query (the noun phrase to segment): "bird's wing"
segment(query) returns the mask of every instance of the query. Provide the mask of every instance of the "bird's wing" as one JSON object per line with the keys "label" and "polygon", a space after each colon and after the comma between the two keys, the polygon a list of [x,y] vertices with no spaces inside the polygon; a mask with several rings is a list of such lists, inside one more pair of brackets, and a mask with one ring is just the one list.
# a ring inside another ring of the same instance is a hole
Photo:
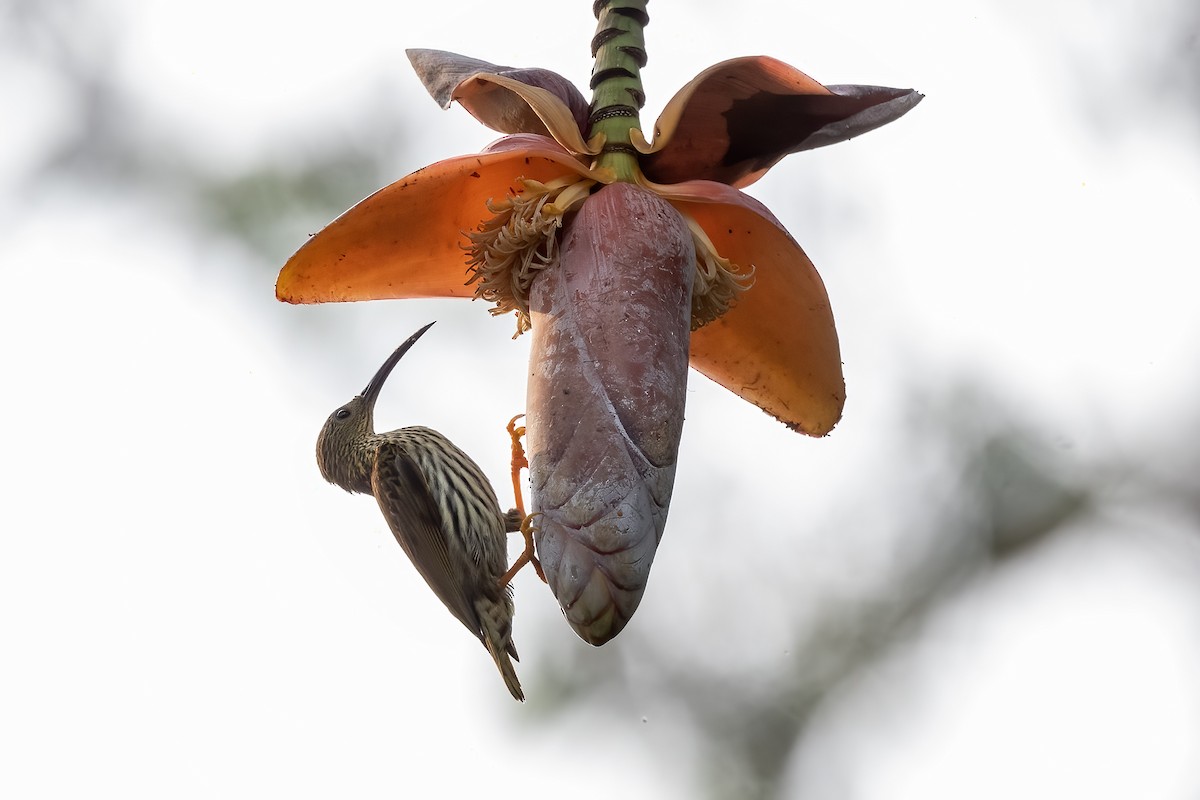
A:
{"label": "bird's wing", "polygon": [[454,561],[439,508],[417,463],[397,442],[386,442],[379,447],[372,472],[372,489],[383,514],[400,545],[429,586],[453,614],[478,637],[481,629],[477,613],[465,590],[462,578],[453,567]]}

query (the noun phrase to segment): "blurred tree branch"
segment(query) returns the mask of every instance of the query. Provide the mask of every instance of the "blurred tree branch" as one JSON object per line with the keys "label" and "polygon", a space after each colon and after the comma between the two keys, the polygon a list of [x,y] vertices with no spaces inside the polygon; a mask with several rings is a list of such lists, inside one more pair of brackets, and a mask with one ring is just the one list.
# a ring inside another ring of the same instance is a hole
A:
{"label": "blurred tree branch", "polygon": [[296,220],[312,220],[320,226],[362,197],[365,189],[382,183],[388,153],[396,149],[401,126],[395,111],[372,112],[371,123],[352,127],[364,132],[353,140],[327,136],[282,142],[277,152],[239,172],[204,162],[202,144],[172,134],[153,108],[133,102],[114,73],[115,55],[120,50],[121,34],[94,4],[76,0],[44,3],[33,0],[19,0],[10,6],[8,32],[0,39],[12,54],[18,53],[55,78],[74,117],[74,123],[57,141],[49,142],[27,181],[26,191],[54,181],[75,183],[103,195],[111,194],[152,203],[158,211],[175,210],[175,215],[161,214],[159,222],[176,218],[180,232],[220,236],[245,245],[264,269],[274,272],[282,258],[296,248]]}
{"label": "blurred tree branch", "polygon": [[[705,661],[670,648],[634,627],[625,636],[637,639],[622,652],[571,647],[544,657],[538,682],[558,688],[545,714],[587,707],[622,718],[640,713],[635,699],[650,693],[665,710],[659,717],[688,720],[680,734],[693,740],[699,754],[692,766],[710,798],[769,798],[782,796],[784,780],[815,716],[829,699],[876,668],[897,647],[913,640],[929,619],[976,580],[1019,560],[1035,557],[1044,544],[1111,498],[1113,477],[1129,473],[1119,465],[1095,465],[1081,471],[1044,443],[1046,438],[1011,410],[988,398],[981,388],[961,387],[942,396],[910,396],[911,421],[900,449],[943,448],[950,455],[941,476],[952,484],[950,490],[930,488],[928,497],[957,497],[957,503],[930,512],[927,502],[900,508],[890,535],[904,552],[884,580],[861,582],[859,595],[819,597],[819,606],[792,620],[792,640],[779,644],[784,656],[766,673],[733,674],[719,656]],[[1156,483],[1155,493],[1167,491],[1195,502],[1200,487],[1194,480],[1169,487]],[[796,590],[784,583],[774,588],[783,599]],[[864,478],[864,487],[890,478],[879,475]],[[764,578],[747,570],[743,586]],[[863,502],[861,495],[843,498],[843,503]],[[782,601],[776,605],[785,614],[793,605]],[[1190,531],[1200,537],[1200,517]]]}

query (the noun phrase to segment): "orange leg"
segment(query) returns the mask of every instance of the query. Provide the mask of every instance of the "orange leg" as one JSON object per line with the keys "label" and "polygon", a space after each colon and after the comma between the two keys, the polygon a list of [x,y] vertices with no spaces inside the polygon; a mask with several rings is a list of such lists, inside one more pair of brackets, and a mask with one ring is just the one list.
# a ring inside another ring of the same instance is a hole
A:
{"label": "orange leg", "polygon": [[525,539],[525,549],[500,580],[500,587],[507,585],[520,569],[527,563],[532,563],[539,578],[546,583],[546,579],[540,563],[535,554],[532,519],[540,514],[526,515],[523,500],[520,482],[520,471],[529,467],[520,439],[525,433],[525,427],[516,425],[517,420],[525,415],[519,414],[511,419],[506,428],[512,440],[512,456],[511,461],[513,486],[517,517],[520,521],[519,529]]}
{"label": "orange leg", "polygon": [[525,434],[526,430],[524,426],[517,427],[515,423],[525,415],[519,414],[511,419],[506,427],[512,441],[511,472],[516,508],[520,514],[522,519],[526,516],[524,507],[520,481],[520,473],[522,469],[527,469],[529,465],[520,438]]}

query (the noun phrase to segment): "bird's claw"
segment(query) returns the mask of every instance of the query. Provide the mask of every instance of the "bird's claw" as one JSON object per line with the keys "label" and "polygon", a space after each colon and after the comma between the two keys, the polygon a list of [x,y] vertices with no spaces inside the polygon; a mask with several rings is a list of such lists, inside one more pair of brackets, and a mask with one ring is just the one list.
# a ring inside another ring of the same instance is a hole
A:
{"label": "bird's claw", "polygon": [[541,516],[541,512],[536,512],[525,517],[520,524],[519,530],[523,535],[525,542],[525,548],[504,575],[500,578],[499,583],[501,588],[505,587],[526,563],[532,563],[536,573],[543,583],[547,582],[540,560],[536,557],[535,552],[533,535],[534,531],[533,522],[534,517]]}

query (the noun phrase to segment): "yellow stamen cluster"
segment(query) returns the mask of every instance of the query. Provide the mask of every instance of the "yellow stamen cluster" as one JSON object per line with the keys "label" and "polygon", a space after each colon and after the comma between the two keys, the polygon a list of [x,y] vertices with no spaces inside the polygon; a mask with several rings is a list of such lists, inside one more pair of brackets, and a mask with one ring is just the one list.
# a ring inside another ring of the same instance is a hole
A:
{"label": "yellow stamen cluster", "polygon": [[556,261],[558,250],[557,230],[561,227],[564,215],[586,198],[596,181],[570,176],[546,183],[524,178],[517,179],[523,190],[499,201],[489,200],[487,206],[493,217],[480,224],[476,231],[468,233],[468,284],[476,283],[474,296],[496,304],[489,312],[496,315],[517,311],[517,336],[530,329],[528,302],[529,289],[538,272]]}
{"label": "yellow stamen cluster", "polygon": [[691,329],[696,330],[720,317],[733,305],[739,295],[751,287],[753,283],[754,267],[746,274],[742,274],[738,266],[718,254],[713,244],[699,224],[688,215],[682,214],[692,234],[696,255],[696,273],[692,289]]}
{"label": "yellow stamen cluster", "polygon": [[[468,233],[468,285],[475,284],[475,297],[495,304],[490,313],[498,316],[515,310],[517,317],[517,331],[513,338],[531,329],[528,300],[531,283],[540,271],[554,263],[558,255],[558,233],[565,215],[587,198],[596,180],[569,176],[545,183],[530,179],[518,178],[521,190],[498,201],[489,200],[486,206],[493,216]],[[695,330],[720,317],[753,282],[753,271],[742,275],[738,266],[719,255],[711,241],[697,222],[687,215],[682,214],[692,234],[696,257],[696,270],[692,293],[691,328]]]}

